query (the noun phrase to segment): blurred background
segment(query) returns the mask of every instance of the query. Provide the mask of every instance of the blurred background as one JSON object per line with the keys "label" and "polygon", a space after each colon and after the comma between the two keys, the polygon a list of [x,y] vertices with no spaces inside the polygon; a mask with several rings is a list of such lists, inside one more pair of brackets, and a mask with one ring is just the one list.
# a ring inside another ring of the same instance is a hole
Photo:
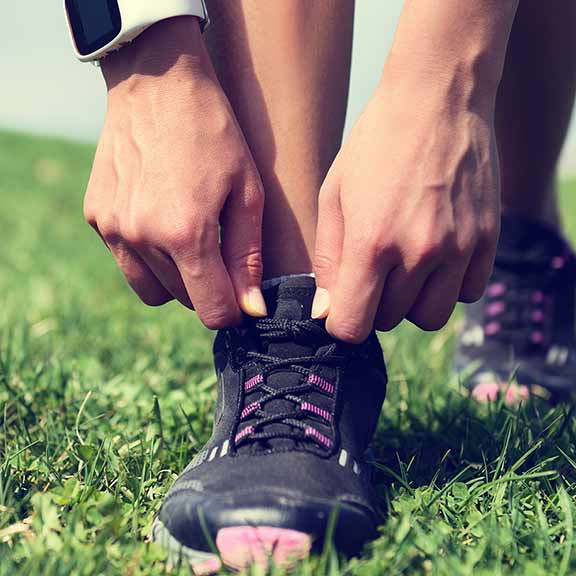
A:
{"label": "blurred background", "polygon": [[[19,0],[3,4],[3,17],[0,21],[0,70],[4,79],[0,100],[0,127],[57,135],[94,142],[97,138],[104,114],[105,94],[99,71],[93,67],[76,62],[70,48],[61,0],[41,1]],[[351,89],[348,114],[348,126],[354,120],[377,83],[385,55],[391,43],[402,0],[363,0],[356,3],[356,24]],[[576,127],[574,122],[561,166],[561,173],[576,174]]]}

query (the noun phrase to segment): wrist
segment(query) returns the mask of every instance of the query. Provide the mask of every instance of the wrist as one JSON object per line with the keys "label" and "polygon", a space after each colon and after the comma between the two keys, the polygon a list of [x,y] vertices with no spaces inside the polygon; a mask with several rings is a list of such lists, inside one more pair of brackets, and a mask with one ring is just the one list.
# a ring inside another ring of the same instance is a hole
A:
{"label": "wrist", "polygon": [[153,78],[165,78],[166,74],[186,75],[199,78],[206,77],[214,78],[214,74],[210,59],[202,38],[199,19],[194,16],[181,16],[159,22],[151,26],[130,43],[110,54],[101,61],[101,67],[109,92],[129,81],[133,82],[144,77]]}
{"label": "wrist", "polygon": [[519,0],[443,0],[441,4],[433,0],[420,0],[407,3],[401,17],[394,43],[383,71],[381,84],[394,82],[427,95],[438,93],[456,103],[484,106],[494,104],[503,69],[508,39]]}
{"label": "wrist", "polygon": [[464,108],[482,110],[490,109],[494,107],[499,81],[488,71],[480,71],[475,57],[466,58],[460,53],[457,58],[446,58],[428,64],[427,57],[418,59],[411,55],[407,59],[398,54],[390,54],[377,87],[376,94],[393,90],[401,97],[417,98],[422,104],[442,101],[447,106],[454,108]]}

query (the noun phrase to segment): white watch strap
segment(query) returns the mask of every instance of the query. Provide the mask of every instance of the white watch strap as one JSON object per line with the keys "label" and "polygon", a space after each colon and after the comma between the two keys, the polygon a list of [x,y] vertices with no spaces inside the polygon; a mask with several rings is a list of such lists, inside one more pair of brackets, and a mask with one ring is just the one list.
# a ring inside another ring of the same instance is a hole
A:
{"label": "white watch strap", "polygon": [[[180,16],[195,16],[199,18],[202,31],[210,23],[204,0],[117,0],[122,22],[122,29],[117,38],[111,43],[91,54],[83,55],[76,49],[69,19],[67,20],[77,57],[84,62],[99,60],[112,51],[116,50],[124,44],[133,40],[146,29],[156,23],[169,18]],[[90,2],[95,0],[85,0]]]}
{"label": "white watch strap", "polygon": [[205,28],[208,23],[208,15],[204,0],[118,0],[123,20],[123,31],[129,34],[136,32],[136,34],[148,27],[158,22],[172,17],[189,15],[199,17],[202,28]]}

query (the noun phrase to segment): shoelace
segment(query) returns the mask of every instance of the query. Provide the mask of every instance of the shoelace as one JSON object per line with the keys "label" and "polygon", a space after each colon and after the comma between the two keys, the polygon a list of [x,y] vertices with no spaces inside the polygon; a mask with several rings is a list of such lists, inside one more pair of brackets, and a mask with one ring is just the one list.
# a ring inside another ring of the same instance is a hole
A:
{"label": "shoelace", "polygon": [[487,337],[506,341],[517,345],[544,346],[548,344],[552,330],[558,274],[562,270],[568,265],[570,258],[565,256],[556,256],[551,259],[548,270],[543,270],[541,274],[520,274],[506,271],[498,275],[488,286],[486,292],[486,302],[484,310],[484,333]]}
{"label": "shoelace", "polygon": [[[327,345],[325,352],[321,355],[300,356],[292,358],[287,358],[251,351],[245,352],[245,360],[255,362],[259,367],[258,374],[244,381],[244,401],[238,415],[232,445],[237,447],[243,444],[265,441],[277,438],[287,438],[302,442],[313,442],[327,451],[333,447],[333,439],[319,431],[313,424],[313,419],[318,418],[324,423],[334,426],[334,411],[326,410],[306,400],[304,396],[312,391],[327,395],[335,405],[336,391],[334,384],[314,373],[310,367],[322,365],[342,366],[347,358],[336,353],[338,345],[332,341],[319,322],[310,320],[302,321],[263,319],[255,322],[253,326],[258,338],[263,342],[294,341],[309,345],[317,350],[322,344]],[[267,375],[280,368],[301,375],[298,384],[280,389],[273,388],[267,385]],[[287,400],[294,406],[294,410],[271,413],[266,412],[266,405],[273,400]],[[246,403],[247,397],[257,391],[263,393],[257,401]],[[284,424],[271,431],[270,424]],[[247,419],[251,421],[249,425],[241,427]]]}

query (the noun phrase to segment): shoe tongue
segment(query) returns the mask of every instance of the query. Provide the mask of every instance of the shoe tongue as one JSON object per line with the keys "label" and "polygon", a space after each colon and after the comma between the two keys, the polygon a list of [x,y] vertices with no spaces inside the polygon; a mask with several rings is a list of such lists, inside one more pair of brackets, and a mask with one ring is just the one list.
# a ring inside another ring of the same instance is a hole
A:
{"label": "shoe tongue", "polygon": [[309,319],[311,315],[312,303],[314,297],[316,286],[314,278],[307,276],[296,276],[289,277],[278,285],[263,291],[266,299],[270,316],[275,319],[297,320],[304,320]]}
{"label": "shoe tongue", "polygon": [[[269,317],[275,320],[285,320],[302,321],[310,319],[312,304],[316,286],[313,277],[298,276],[284,280],[278,285],[264,291],[264,296],[268,307]],[[314,346],[287,338],[278,341],[272,340],[264,348],[264,353],[280,358],[296,358],[313,355],[317,352]],[[266,382],[268,387],[277,390],[281,390],[298,385],[301,381],[302,375],[288,369],[280,368],[267,376]],[[295,440],[288,438],[276,438],[264,443],[259,443],[246,448],[251,451],[258,451],[269,448],[290,450],[296,447]],[[265,412],[270,415],[277,413],[297,410],[292,402],[285,399],[280,398],[267,402]],[[266,429],[271,432],[282,432],[291,428],[287,423],[269,424]],[[261,393],[254,393],[250,399],[250,403],[258,400]]]}
{"label": "shoe tongue", "polygon": [[[297,276],[287,279],[277,286],[264,291],[270,317],[276,320],[291,320],[298,321],[309,320],[311,316],[312,302],[314,297],[316,286],[314,278],[306,276]],[[267,350],[269,354],[283,358],[314,354],[314,348],[295,341],[285,340],[270,343]]]}

